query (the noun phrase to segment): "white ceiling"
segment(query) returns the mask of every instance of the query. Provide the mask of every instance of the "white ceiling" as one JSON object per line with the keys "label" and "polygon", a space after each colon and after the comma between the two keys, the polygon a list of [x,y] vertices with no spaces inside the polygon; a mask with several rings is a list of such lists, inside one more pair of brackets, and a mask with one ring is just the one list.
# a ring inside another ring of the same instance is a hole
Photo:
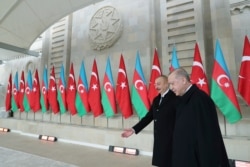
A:
{"label": "white ceiling", "polygon": [[25,49],[29,49],[32,44],[39,36],[42,33],[54,23],[60,19],[73,12],[84,7],[94,3],[102,1],[103,0],[1,0],[0,3],[0,60],[7,59],[4,57],[10,58],[10,56],[18,54],[18,53],[8,51],[1,48],[6,44],[11,47],[13,46],[19,48]]}

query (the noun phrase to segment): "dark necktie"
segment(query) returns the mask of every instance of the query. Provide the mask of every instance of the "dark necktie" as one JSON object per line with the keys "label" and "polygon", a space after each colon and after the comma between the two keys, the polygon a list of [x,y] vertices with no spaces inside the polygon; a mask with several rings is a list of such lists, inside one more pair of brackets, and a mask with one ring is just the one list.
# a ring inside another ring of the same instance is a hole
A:
{"label": "dark necktie", "polygon": [[159,105],[160,105],[164,97],[161,96],[159,103]]}

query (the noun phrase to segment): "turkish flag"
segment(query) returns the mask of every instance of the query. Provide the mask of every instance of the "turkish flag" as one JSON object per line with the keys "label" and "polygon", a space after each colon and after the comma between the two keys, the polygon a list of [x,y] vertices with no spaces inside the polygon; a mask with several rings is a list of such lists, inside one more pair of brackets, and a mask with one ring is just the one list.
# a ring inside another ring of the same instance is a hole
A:
{"label": "turkish flag", "polygon": [[245,38],[244,43],[243,56],[241,62],[240,73],[239,71],[238,82],[238,90],[241,95],[248,105],[250,105],[250,45],[249,40],[246,35]]}
{"label": "turkish flag", "polygon": [[148,97],[151,105],[152,103],[154,98],[158,95],[158,91],[155,88],[155,79],[159,77],[161,74],[161,68],[160,66],[158,54],[156,48],[154,51],[153,65],[152,66],[150,79],[148,93]]}
{"label": "turkish flag", "polygon": [[11,108],[11,101],[12,87],[12,75],[10,72],[8,83],[6,95],[5,104],[6,111],[9,111]]}
{"label": "turkish flag", "polygon": [[69,112],[70,110],[71,115],[75,115],[77,112],[75,104],[76,94],[76,86],[74,73],[73,64],[72,62],[69,75],[68,79],[67,92],[66,100],[67,102]]}
{"label": "turkish flag", "polygon": [[40,100],[40,85],[38,73],[37,69],[36,68],[35,75],[35,76],[33,80],[33,84],[32,99],[32,108],[34,112],[36,112],[41,109]]}
{"label": "turkish flag", "polygon": [[59,105],[57,99],[57,89],[55,77],[54,67],[53,65],[52,70],[50,75],[49,86],[48,95],[49,103],[54,114],[58,113],[59,111]]}
{"label": "turkish flag", "polygon": [[90,86],[88,99],[91,110],[93,112],[94,116],[95,118],[103,113],[103,109],[101,103],[101,96],[100,83],[99,78],[98,71],[96,63],[96,60],[94,59],[90,81]]}
{"label": "turkish flag", "polygon": [[20,89],[19,94],[19,99],[20,111],[23,112],[24,111],[24,107],[23,102],[25,90],[25,84],[24,71],[22,71],[21,76],[20,84],[19,85]]}
{"label": "turkish flag", "polygon": [[192,69],[191,76],[190,78],[192,83],[197,85],[198,87],[209,95],[209,88],[206,75],[203,66],[200,54],[199,48],[197,42],[195,45],[195,49],[193,63]]}
{"label": "turkish flag", "polygon": [[126,69],[123,57],[123,55],[121,55],[120,60],[119,68],[118,73],[116,89],[116,98],[122,114],[125,119],[133,115],[132,105],[131,103],[130,92],[129,85],[127,77]]}

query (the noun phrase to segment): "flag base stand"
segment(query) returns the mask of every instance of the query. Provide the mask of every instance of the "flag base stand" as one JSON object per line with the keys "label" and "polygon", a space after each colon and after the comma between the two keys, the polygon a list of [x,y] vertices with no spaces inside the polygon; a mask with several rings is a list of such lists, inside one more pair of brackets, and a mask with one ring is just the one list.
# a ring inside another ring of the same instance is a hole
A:
{"label": "flag base stand", "polygon": [[39,135],[39,137],[37,137],[41,140],[50,141],[54,142],[57,141],[57,138],[52,136],[43,135]]}
{"label": "flag base stand", "polygon": [[125,154],[132,155],[139,155],[139,150],[134,148],[130,148],[115,146],[109,146],[109,151],[112,152]]}
{"label": "flag base stand", "polygon": [[10,129],[6,128],[0,128],[0,132],[10,132]]}

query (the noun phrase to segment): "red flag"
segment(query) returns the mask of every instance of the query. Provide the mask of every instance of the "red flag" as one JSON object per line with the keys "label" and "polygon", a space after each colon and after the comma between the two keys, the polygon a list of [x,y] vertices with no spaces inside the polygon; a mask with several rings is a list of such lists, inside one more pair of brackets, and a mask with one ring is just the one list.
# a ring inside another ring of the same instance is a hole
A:
{"label": "red flag", "polygon": [[20,84],[19,87],[20,85],[19,97],[19,101],[20,111],[23,112],[24,111],[24,107],[23,103],[25,90],[25,84],[24,71],[22,71],[21,76]]}
{"label": "red flag", "polygon": [[241,61],[241,65],[238,80],[238,90],[241,95],[248,105],[250,105],[250,45],[249,40],[246,35],[245,38],[244,43],[243,56]]}
{"label": "red flag", "polygon": [[73,64],[72,62],[71,66],[68,80],[67,93],[66,99],[68,107],[69,112],[70,110],[71,115],[75,115],[77,112],[75,104],[76,94],[76,86],[74,73]]}
{"label": "red flag", "polygon": [[195,45],[195,49],[193,63],[192,69],[191,76],[190,78],[192,83],[197,85],[198,87],[209,95],[209,88],[206,75],[203,66],[200,54],[199,48],[197,42]]}
{"label": "red flag", "polygon": [[34,112],[36,112],[41,109],[40,100],[40,85],[38,73],[37,69],[36,68],[35,75],[35,76],[33,80],[33,85],[32,100],[33,100],[32,104],[32,108]]}
{"label": "red flag", "polygon": [[123,55],[121,55],[120,59],[120,63],[119,67],[117,80],[116,93],[116,98],[122,114],[125,119],[129,117],[133,114],[132,106],[130,96],[130,92],[129,85],[127,77],[126,69],[123,57]]}
{"label": "red flag", "polygon": [[11,108],[11,101],[12,87],[12,75],[10,72],[8,83],[6,95],[5,104],[6,111],[9,111]]}
{"label": "red flag", "polygon": [[152,103],[154,98],[158,95],[158,91],[155,88],[155,79],[161,75],[161,68],[160,66],[158,54],[156,48],[154,51],[153,65],[152,66],[150,79],[148,93],[148,97],[151,105]]}
{"label": "red flag", "polygon": [[94,116],[95,118],[103,113],[103,109],[101,103],[101,94],[99,78],[98,71],[96,63],[96,61],[94,58],[93,67],[92,65],[92,70],[90,82],[90,86],[88,99],[91,110],[93,112]]}
{"label": "red flag", "polygon": [[53,65],[52,70],[50,75],[49,86],[48,95],[49,103],[51,107],[51,108],[54,113],[55,114],[59,112],[59,107],[57,99],[57,89],[55,77],[54,67]]}

